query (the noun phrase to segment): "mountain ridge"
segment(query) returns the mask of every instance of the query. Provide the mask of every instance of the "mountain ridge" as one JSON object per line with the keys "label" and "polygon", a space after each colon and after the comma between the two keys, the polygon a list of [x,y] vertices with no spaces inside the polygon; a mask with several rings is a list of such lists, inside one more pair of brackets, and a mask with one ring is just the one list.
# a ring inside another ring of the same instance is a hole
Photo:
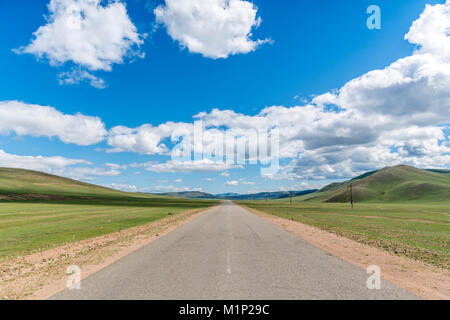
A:
{"label": "mountain ridge", "polygon": [[425,200],[429,200],[442,201],[450,199],[450,171],[445,169],[419,169],[411,166],[399,165],[368,172],[352,179],[342,182],[335,182],[324,187],[317,192],[309,195],[297,198],[299,200],[306,201],[329,202],[346,202],[350,201],[350,185],[352,186],[353,192],[353,198],[355,202],[376,201],[384,201]]}
{"label": "mountain ridge", "polygon": [[117,196],[140,197],[165,196],[190,199],[218,199],[241,200],[271,200],[292,197],[299,201],[334,202],[348,202],[350,198],[349,186],[352,185],[353,197],[356,202],[375,201],[393,201],[416,200],[439,201],[450,200],[450,170],[444,169],[421,169],[404,165],[400,165],[377,170],[369,171],[346,181],[332,183],[320,189],[284,191],[264,192],[245,194],[231,193],[214,194],[197,191],[172,192],[164,193],[133,193],[121,191],[33,170],[8,168],[0,168],[0,200],[49,200],[67,197],[113,197]]}

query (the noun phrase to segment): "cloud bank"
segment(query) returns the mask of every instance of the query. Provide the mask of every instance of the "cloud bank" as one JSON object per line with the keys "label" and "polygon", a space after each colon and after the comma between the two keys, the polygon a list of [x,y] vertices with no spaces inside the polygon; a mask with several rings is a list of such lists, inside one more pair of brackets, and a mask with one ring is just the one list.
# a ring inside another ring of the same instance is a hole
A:
{"label": "cloud bank", "polygon": [[[444,167],[450,164],[448,128],[450,121],[450,0],[444,4],[426,7],[424,11],[412,25],[405,39],[417,46],[412,55],[398,60],[385,68],[372,71],[350,81],[340,88],[315,97],[309,104],[294,107],[274,106],[266,108],[256,115],[239,114],[231,110],[214,110],[196,115],[194,119],[202,121],[206,128],[203,147],[220,151],[224,129],[244,133],[276,125],[280,130],[280,158],[293,159],[284,168],[281,178],[296,179],[318,179],[348,177],[365,170],[402,163],[423,167]],[[171,130],[161,130],[164,124],[150,130],[157,133],[151,144],[123,143],[111,137],[109,142],[114,148],[140,152],[145,151],[164,151],[167,147],[159,144],[170,136]],[[149,130],[148,124],[120,136],[123,141],[136,141]],[[193,130],[191,124],[184,123],[176,124],[171,123],[171,127],[183,126],[184,130]]]}
{"label": "cloud bank", "polygon": [[[450,163],[450,0],[443,4],[428,6],[413,24],[404,39],[417,46],[411,55],[398,60],[382,69],[373,70],[344,84],[341,88],[317,96],[308,104],[293,107],[273,106],[265,108],[256,115],[247,115],[228,110],[215,109],[195,115],[193,120],[202,122],[205,127],[201,149],[206,150],[215,150],[222,156],[227,152],[223,147],[225,130],[249,135],[256,130],[278,126],[280,134],[279,156],[284,160],[282,172],[272,179],[327,179],[346,178],[358,173],[380,167],[402,163],[420,167],[448,167]],[[81,115],[66,115],[50,107],[34,106],[16,102],[0,102],[0,134],[7,134],[11,132],[22,135],[57,137],[64,142],[85,145],[106,141],[110,152],[134,152],[147,155],[170,155],[170,146],[178,142],[177,137],[194,134],[195,127],[193,123],[181,123],[167,122],[159,125],[145,124],[135,128],[123,126],[112,127],[107,133],[100,119]],[[169,172],[222,171],[233,168],[228,164],[208,159],[198,159],[190,162],[170,161],[162,163],[147,162],[136,166],[154,172]],[[172,10],[183,10],[196,13],[191,1],[166,1],[165,16]],[[227,49],[217,48],[209,53],[216,57],[231,53]],[[228,7],[215,8],[219,2],[212,0],[209,9],[224,13]],[[243,8],[255,10],[251,5],[246,4]],[[205,13],[201,11],[197,14],[202,19]],[[246,1],[229,1],[229,6],[233,3]],[[176,9],[166,9],[173,5]]]}

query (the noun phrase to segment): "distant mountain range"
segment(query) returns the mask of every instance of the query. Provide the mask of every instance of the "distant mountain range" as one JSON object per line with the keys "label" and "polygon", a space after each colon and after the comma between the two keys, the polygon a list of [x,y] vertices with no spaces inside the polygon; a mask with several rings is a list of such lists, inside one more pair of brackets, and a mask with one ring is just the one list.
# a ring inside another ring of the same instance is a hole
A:
{"label": "distant mountain range", "polygon": [[151,197],[156,195],[192,199],[215,199],[252,200],[275,199],[292,196],[293,197],[302,195],[317,191],[318,190],[294,191],[272,192],[266,192],[254,194],[249,194],[227,193],[215,195],[207,193],[194,191],[163,193],[156,194],[134,193],[124,192],[54,175],[41,172],[23,169],[7,168],[0,168],[0,200],[51,200],[64,199],[68,197],[118,197],[129,196],[133,197],[137,196],[141,197],[144,196]]}
{"label": "distant mountain range", "polygon": [[311,189],[313,190],[291,191],[263,192],[250,194],[226,193],[216,195],[202,192],[192,191],[180,192],[158,193],[154,195],[169,196],[182,198],[195,199],[216,199],[239,200],[260,200],[279,199],[289,197],[295,197],[309,194],[313,193],[317,191],[317,189]]}
{"label": "distant mountain range", "polygon": [[297,201],[330,202],[348,202],[350,198],[350,184],[352,187],[353,197],[356,202],[374,201],[395,202],[414,200],[427,201],[450,201],[450,170],[440,169],[418,169],[410,166],[400,165],[393,167],[387,167],[380,170],[370,171],[344,182],[336,182],[328,185],[319,190],[286,191],[266,192],[247,194],[230,193],[214,194],[194,191],[163,193],[156,194],[130,193],[119,191],[36,171],[20,169],[0,168],[0,200],[29,200],[38,199],[47,200],[71,197],[137,197],[171,196],[173,197],[193,199],[219,199],[242,200],[272,200],[292,197]]}
{"label": "distant mountain range", "polygon": [[350,184],[352,187],[353,198],[355,202],[378,201],[389,202],[411,200],[438,201],[450,200],[450,170],[440,169],[418,169],[414,167],[403,165],[398,166],[388,167],[379,170],[375,170],[367,172],[344,182],[335,182],[328,185],[319,190],[265,192],[249,194],[225,193],[216,195],[202,192],[182,192],[160,193],[159,195],[196,199],[218,199],[241,200],[272,200],[293,197],[298,201],[333,202],[348,202],[350,199]]}

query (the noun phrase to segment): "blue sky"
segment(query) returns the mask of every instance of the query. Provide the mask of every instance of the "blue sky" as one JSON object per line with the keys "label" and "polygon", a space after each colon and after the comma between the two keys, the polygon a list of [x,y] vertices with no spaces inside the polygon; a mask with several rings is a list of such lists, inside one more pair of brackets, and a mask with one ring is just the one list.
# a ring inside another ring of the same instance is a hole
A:
{"label": "blue sky", "polygon": [[[139,145],[127,147],[108,140],[114,127],[138,128],[146,123],[155,127],[168,122],[192,123],[194,115],[215,109],[234,111],[233,119],[248,116],[257,123],[266,107],[277,106],[287,113],[294,106],[305,106],[311,103],[320,109],[324,100],[326,105],[335,104],[334,99],[313,99],[327,93],[334,93],[352,80],[373,70],[383,70],[400,59],[407,57],[434,54],[448,71],[448,57],[440,53],[448,50],[448,33],[444,36],[447,42],[437,41],[445,47],[436,51],[435,44],[420,42],[422,32],[441,32],[430,28],[418,28],[414,32],[415,40],[404,40],[414,20],[418,20],[427,3],[433,6],[430,12],[448,23],[449,18],[444,6],[445,1],[419,0],[397,1],[324,1],[276,1],[256,0],[242,7],[252,20],[251,13],[257,12],[250,34],[243,31],[246,44],[230,48],[226,44],[230,37],[227,30],[212,30],[213,34],[202,32],[188,36],[176,28],[190,23],[177,8],[177,0],[159,1],[130,0],[115,2],[127,10],[116,22],[140,39],[129,47],[122,43],[127,52],[119,55],[121,62],[107,62],[108,67],[96,68],[85,60],[81,63],[73,52],[63,52],[57,63],[50,61],[48,53],[55,49],[56,40],[41,41],[38,49],[24,50],[36,37],[32,35],[39,27],[51,24],[48,1],[18,1],[0,2],[0,25],[3,32],[0,46],[0,100],[11,114],[17,113],[17,106],[51,107],[64,115],[82,114],[100,119],[107,133],[96,142],[82,143],[83,130],[75,143],[61,137],[60,129],[39,128],[18,113],[13,125],[0,122],[0,150],[9,155],[0,164],[38,169],[100,184],[132,190],[161,191],[196,189],[214,193],[227,192],[246,192],[317,187],[331,181],[344,179],[366,170],[402,163],[425,167],[448,167],[448,95],[423,88],[434,102],[414,105],[405,112],[386,107],[390,120],[370,129],[370,137],[354,142],[342,138],[341,132],[332,137],[333,127],[326,126],[330,121],[339,121],[334,127],[353,132],[351,136],[361,137],[366,130],[360,127],[385,113],[371,114],[364,104],[354,106],[344,94],[337,104],[342,108],[362,112],[359,118],[350,124],[345,120],[329,119],[327,114],[316,115],[324,124],[313,128],[304,123],[278,123],[284,129],[287,125],[308,133],[305,137],[281,132],[281,146],[293,152],[282,152],[280,173],[272,177],[261,176],[259,164],[213,170],[200,167],[191,171],[171,169],[146,170],[156,163],[165,163],[171,159],[168,153],[151,151],[150,147]],[[93,87],[86,78],[75,84],[60,84],[57,76],[76,70],[102,81],[104,88]],[[381,8],[382,30],[368,30],[366,8],[374,3]],[[33,165],[43,159],[12,161],[12,155],[19,157],[36,156],[84,160],[79,163]],[[345,160],[347,152],[365,154],[364,148],[375,153],[383,148],[394,153],[378,158]],[[395,83],[392,90],[373,90],[369,97],[399,94]],[[108,2],[82,0],[93,10],[109,7]],[[78,37],[75,41],[92,43],[96,28]],[[434,112],[439,116],[426,120],[409,121],[411,116]],[[228,8],[226,24],[245,23]],[[429,76],[443,86],[449,86],[449,74]],[[225,57],[211,57],[211,50],[238,51]],[[66,6],[81,3],[74,0],[51,0],[56,5]],[[396,129],[388,137],[398,137],[385,146],[383,133]],[[336,142],[311,146],[312,142],[321,139]],[[245,45],[254,45],[259,38],[263,43],[246,52]],[[218,25],[213,21],[199,21],[206,16],[201,16],[195,23]],[[163,13],[157,22],[154,9],[159,7]],[[193,38],[203,46],[200,53],[194,47]],[[409,90],[416,90],[402,85],[403,95],[407,98]],[[106,46],[100,50],[109,50],[109,44],[106,40],[96,44]],[[168,146],[168,136],[162,136],[160,142]],[[92,169],[76,173],[71,167]],[[64,33],[55,26],[53,35]],[[401,124],[401,130],[392,127],[393,123]],[[438,147],[422,148],[431,143]],[[225,121],[218,128],[228,128]],[[70,50],[66,43],[59,48]],[[67,127],[77,125],[68,120]],[[394,95],[389,103],[397,103]],[[320,165],[320,171],[310,163]],[[217,115],[223,122],[226,116]],[[256,18],[262,19],[257,27]],[[433,64],[426,60],[425,67]]]}

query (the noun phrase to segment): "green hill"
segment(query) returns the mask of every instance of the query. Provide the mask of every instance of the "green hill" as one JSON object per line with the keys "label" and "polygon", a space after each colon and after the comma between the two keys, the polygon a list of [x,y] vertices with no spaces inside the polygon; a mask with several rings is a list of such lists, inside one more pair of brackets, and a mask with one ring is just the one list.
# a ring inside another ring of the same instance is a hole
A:
{"label": "green hill", "polygon": [[[4,168],[0,168],[0,199],[19,199],[23,200],[30,199],[61,199],[65,197],[81,196],[84,197],[124,197],[122,196],[133,197],[138,195],[136,194],[123,192],[66,178],[40,172],[22,169]],[[144,198],[144,195],[139,196]]]}
{"label": "green hill", "polygon": [[410,200],[433,201],[450,201],[450,175],[447,170],[422,170],[410,166],[400,165],[393,167],[387,167],[381,170],[368,172],[351,180],[340,183],[333,183],[312,194],[296,198],[296,200],[322,202],[348,202],[350,198],[350,191],[349,187],[352,183],[353,193],[353,197],[356,202],[375,201],[382,201],[393,202]]}
{"label": "green hill", "polygon": [[184,212],[189,215],[188,210],[193,213],[216,204],[219,201],[183,199],[172,198],[140,193],[128,193],[39,172],[19,169],[0,168],[0,263],[10,258],[35,252],[39,250],[44,250],[72,242],[116,232],[139,225],[143,225]]}

